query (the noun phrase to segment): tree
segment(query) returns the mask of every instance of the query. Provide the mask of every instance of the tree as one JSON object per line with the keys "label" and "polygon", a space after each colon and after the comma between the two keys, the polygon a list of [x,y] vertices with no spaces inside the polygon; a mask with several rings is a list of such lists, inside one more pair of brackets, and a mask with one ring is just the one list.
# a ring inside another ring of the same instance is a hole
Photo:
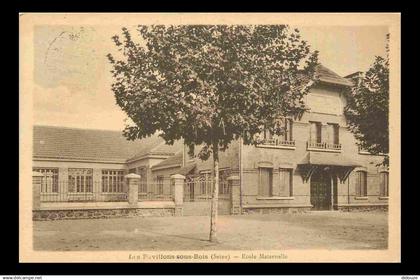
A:
{"label": "tree", "polygon": [[[356,83],[348,96],[348,102],[345,109],[345,114],[351,131],[354,135],[360,147],[375,155],[384,154],[385,158],[382,164],[388,165],[389,161],[388,155],[389,149],[389,132],[388,127],[389,105],[389,61],[388,56],[384,58],[377,56],[373,64],[360,81]],[[387,54],[388,52],[388,44],[387,46]]]}
{"label": "tree", "polygon": [[216,229],[219,171],[219,151],[225,151],[231,142],[242,137],[245,144],[255,144],[259,141],[257,136],[266,128],[279,135],[283,133],[283,120],[281,116],[301,116],[306,109],[303,98],[316,78],[317,52],[312,52],[306,41],[302,40],[297,29],[293,30],[284,25],[200,25],[166,26],[157,25],[153,26],[139,26],[137,30],[141,38],[135,42],[127,28],[122,28],[122,37],[116,35],[112,37],[119,50],[120,60],[108,53],[108,58],[113,67],[112,73],[114,80],[112,87],[117,103],[133,121],[134,125],[127,125],[123,133],[129,139],[143,138],[158,131],[168,145],[181,138],[189,148],[189,154],[193,153],[194,146],[201,146],[198,157],[204,161],[213,155],[213,169],[214,183],[211,208],[210,229],[209,241],[216,241]]}

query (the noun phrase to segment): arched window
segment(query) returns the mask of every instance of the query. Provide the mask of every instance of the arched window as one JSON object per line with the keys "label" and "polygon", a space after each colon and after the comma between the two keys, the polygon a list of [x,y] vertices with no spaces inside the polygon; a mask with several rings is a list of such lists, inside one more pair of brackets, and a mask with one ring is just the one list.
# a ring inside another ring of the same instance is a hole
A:
{"label": "arched window", "polygon": [[365,171],[357,171],[356,174],[356,196],[362,197],[366,197],[367,195],[367,172]]}
{"label": "arched window", "polygon": [[388,197],[389,195],[389,185],[388,172],[380,172],[380,196],[384,197]]}

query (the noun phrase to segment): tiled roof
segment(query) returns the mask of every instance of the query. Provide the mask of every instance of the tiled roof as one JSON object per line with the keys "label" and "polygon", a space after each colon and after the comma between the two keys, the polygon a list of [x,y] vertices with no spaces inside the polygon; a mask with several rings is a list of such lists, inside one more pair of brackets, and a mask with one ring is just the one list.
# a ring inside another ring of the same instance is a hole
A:
{"label": "tiled roof", "polygon": [[180,168],[177,172],[177,173],[185,176],[191,173],[191,172],[195,167],[196,169],[197,164],[195,163],[190,163]]}
{"label": "tiled roof", "polygon": [[139,151],[127,160],[130,161],[135,161],[135,160],[140,158],[147,154],[150,155],[167,155],[171,156],[183,149],[183,144],[181,140],[175,141],[173,145],[168,145],[162,140],[164,139],[159,138],[160,142],[160,143],[154,146],[149,149],[144,149]]}
{"label": "tiled roof", "polygon": [[333,84],[348,86],[352,86],[353,84],[351,81],[342,77],[331,70],[327,68],[321,64],[319,64],[316,69],[317,73],[319,76],[319,80],[322,82]]}
{"label": "tiled roof", "polygon": [[182,164],[183,158],[183,154],[184,153],[180,152],[160,162],[152,167],[152,169],[169,166],[177,165],[181,166]]}
{"label": "tiled roof", "polygon": [[33,149],[33,157],[64,159],[73,159],[99,161],[119,161],[124,162],[135,155],[145,155],[154,150],[158,153],[173,155],[175,147],[164,144],[164,140],[156,135],[146,138],[133,141],[129,141],[123,136],[121,131],[94,130],[88,129],[69,128],[49,126],[34,126]]}

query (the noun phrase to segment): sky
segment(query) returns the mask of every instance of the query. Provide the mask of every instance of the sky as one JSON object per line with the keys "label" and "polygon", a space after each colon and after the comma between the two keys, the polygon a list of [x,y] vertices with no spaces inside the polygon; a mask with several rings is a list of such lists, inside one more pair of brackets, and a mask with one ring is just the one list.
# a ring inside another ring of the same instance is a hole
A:
{"label": "sky", "polygon": [[[123,130],[128,117],[116,104],[111,87],[112,82],[111,67],[106,57],[107,53],[116,53],[117,50],[111,39],[114,34],[120,34],[121,26],[77,26],[37,25],[34,31],[34,82],[33,95],[34,105],[33,116],[35,124],[83,128],[114,130]],[[316,26],[310,27],[292,26],[299,29],[303,39],[310,44],[312,50],[319,50],[319,61],[328,68],[340,75],[344,76],[359,71],[366,71],[374,60],[375,56],[385,56],[385,39],[389,29],[384,26]]]}

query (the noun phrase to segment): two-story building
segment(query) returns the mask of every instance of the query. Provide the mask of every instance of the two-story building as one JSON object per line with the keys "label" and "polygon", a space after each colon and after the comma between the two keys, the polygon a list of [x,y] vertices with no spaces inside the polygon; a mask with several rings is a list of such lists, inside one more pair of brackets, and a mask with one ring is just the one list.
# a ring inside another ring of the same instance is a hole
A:
{"label": "two-story building", "polygon": [[[388,168],[381,165],[384,156],[376,156],[360,150],[352,133],[348,130],[344,110],[346,103],[346,88],[352,86],[351,81],[320,65],[317,70],[319,75],[319,82],[312,88],[305,101],[310,110],[299,120],[290,119],[285,123],[286,133],[279,137],[264,133],[264,143],[257,146],[243,145],[241,141],[232,142],[227,150],[220,155],[220,177],[225,178],[230,175],[237,175],[240,179],[240,195],[238,207],[244,212],[280,212],[305,210],[362,209],[380,208],[387,209],[388,201]],[[184,156],[179,154],[165,160],[152,168],[152,172],[160,175],[177,173],[188,174],[187,178],[198,178],[195,184],[187,184],[184,192],[189,199],[208,197],[211,193],[204,183],[210,180],[212,164],[211,159],[204,162],[196,158],[189,159],[184,150]],[[219,194],[223,196],[230,191],[222,179]]]}

